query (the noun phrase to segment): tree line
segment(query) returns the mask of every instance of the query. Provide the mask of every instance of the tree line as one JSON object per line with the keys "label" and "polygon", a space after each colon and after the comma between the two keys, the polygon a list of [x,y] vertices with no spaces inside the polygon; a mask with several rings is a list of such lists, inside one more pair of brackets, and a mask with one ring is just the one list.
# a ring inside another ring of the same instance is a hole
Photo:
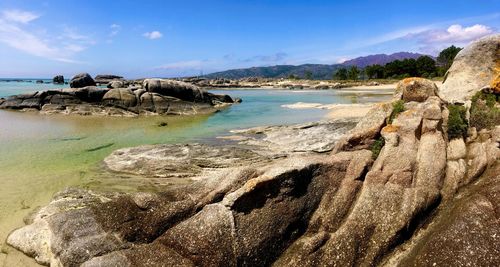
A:
{"label": "tree line", "polygon": [[396,60],[388,63],[383,66],[378,64],[368,66],[363,69],[360,69],[355,66],[347,68],[339,68],[333,75],[333,80],[347,80],[370,79],[385,79],[390,78],[399,79],[409,77],[418,77],[431,78],[443,76],[450,67],[456,55],[462,48],[451,46],[440,52],[436,60],[428,56],[422,56],[416,59],[410,59]]}

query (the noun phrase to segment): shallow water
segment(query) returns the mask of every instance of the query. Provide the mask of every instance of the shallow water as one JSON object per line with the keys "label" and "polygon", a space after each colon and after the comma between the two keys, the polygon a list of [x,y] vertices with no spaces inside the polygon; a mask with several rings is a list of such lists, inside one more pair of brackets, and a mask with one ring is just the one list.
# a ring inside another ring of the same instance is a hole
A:
{"label": "shallow water", "polygon": [[[263,125],[288,124],[319,120],[328,112],[324,110],[294,110],[280,107],[285,104],[292,104],[298,102],[310,102],[327,104],[378,101],[388,97],[377,95],[367,98],[334,90],[312,91],[268,90],[237,90],[211,91],[242,98],[243,102],[209,116],[172,117],[158,116],[131,118],[69,116],[60,115],[46,116],[30,113],[0,110],[0,242],[3,242],[10,231],[22,225],[22,218],[37,206],[46,204],[54,193],[68,186],[79,186],[99,190],[114,190],[131,191],[139,189],[146,190],[154,190],[155,185],[153,180],[150,186],[142,184],[138,189],[132,179],[103,176],[100,170],[102,160],[113,151],[120,148],[145,144],[202,142],[213,140],[217,136],[227,134],[229,130]],[[0,98],[8,95],[52,88],[60,88],[65,86],[51,86],[47,84],[0,82]],[[160,127],[160,123],[167,123],[165,127]],[[2,261],[0,252],[0,266]]]}

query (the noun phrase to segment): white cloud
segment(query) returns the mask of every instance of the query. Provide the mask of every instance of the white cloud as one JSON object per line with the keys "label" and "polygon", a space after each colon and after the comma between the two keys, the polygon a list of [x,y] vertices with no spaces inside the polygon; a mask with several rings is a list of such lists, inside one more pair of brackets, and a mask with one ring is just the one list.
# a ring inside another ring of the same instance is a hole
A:
{"label": "white cloud", "polygon": [[477,39],[493,33],[495,31],[489,27],[484,25],[478,24],[468,27],[464,27],[458,24],[450,25],[446,30],[442,29],[437,29],[425,31],[415,34],[408,35],[407,38],[413,39],[417,39],[420,43],[466,43]]}
{"label": "white cloud", "polygon": [[110,24],[111,33],[109,34],[111,38],[112,37],[116,35],[120,32],[121,28],[121,26],[117,24],[112,24],[111,26]]}
{"label": "white cloud", "polygon": [[339,64],[343,63],[353,58],[349,57],[339,57],[335,62]]}
{"label": "white cloud", "polygon": [[2,13],[2,17],[4,20],[26,24],[40,17],[40,16],[34,13],[25,11],[17,10],[5,10],[0,13]]}
{"label": "white cloud", "polygon": [[86,49],[86,45],[93,43],[91,39],[84,35],[79,34],[75,31],[69,28],[65,29],[63,34],[58,37],[45,36],[44,30],[32,31],[29,23],[39,17],[31,12],[15,10],[16,11],[9,10],[0,12],[0,42],[15,49],[31,55],[46,58],[52,60],[69,63],[80,63],[71,58],[73,55]]}
{"label": "white cloud", "polygon": [[48,44],[36,36],[20,28],[15,25],[10,24],[0,19],[0,42],[4,43],[14,48],[36,56],[45,57],[51,57],[56,55],[57,53],[56,49],[49,47]]}
{"label": "white cloud", "polygon": [[418,48],[420,52],[437,55],[441,50],[451,45],[461,46],[465,46],[473,41],[495,32],[495,30],[485,25],[477,24],[471,26],[465,27],[459,24],[454,24],[446,28],[437,29],[437,28],[417,33],[409,34],[403,38],[406,40],[414,41],[421,46]]}
{"label": "white cloud", "polygon": [[80,52],[85,50],[87,48],[85,47],[80,45],[74,44],[69,44],[64,47],[64,49],[65,49],[69,51],[76,52]]}
{"label": "white cloud", "polygon": [[157,31],[153,31],[151,32],[147,32],[142,35],[147,38],[152,40],[161,38],[163,36],[161,32]]}

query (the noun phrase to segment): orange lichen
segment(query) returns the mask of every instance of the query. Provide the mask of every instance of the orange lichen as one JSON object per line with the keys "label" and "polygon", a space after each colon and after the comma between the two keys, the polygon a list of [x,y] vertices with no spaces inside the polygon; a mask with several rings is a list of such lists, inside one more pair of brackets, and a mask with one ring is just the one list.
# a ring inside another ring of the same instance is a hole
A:
{"label": "orange lichen", "polygon": [[494,69],[494,74],[493,78],[490,83],[490,87],[492,88],[494,93],[499,94],[500,94],[500,59],[497,59],[496,61],[496,65]]}
{"label": "orange lichen", "polygon": [[382,129],[382,132],[387,133],[397,132],[399,128],[399,126],[395,126],[395,125],[390,124],[386,126]]}
{"label": "orange lichen", "polygon": [[500,75],[497,74],[492,81],[491,80],[490,86],[493,90],[494,93],[499,94],[500,94]]}
{"label": "orange lichen", "polygon": [[405,85],[410,83],[414,81],[418,81],[422,79],[423,78],[415,77],[409,77],[411,78],[406,78],[401,81],[405,84]]}

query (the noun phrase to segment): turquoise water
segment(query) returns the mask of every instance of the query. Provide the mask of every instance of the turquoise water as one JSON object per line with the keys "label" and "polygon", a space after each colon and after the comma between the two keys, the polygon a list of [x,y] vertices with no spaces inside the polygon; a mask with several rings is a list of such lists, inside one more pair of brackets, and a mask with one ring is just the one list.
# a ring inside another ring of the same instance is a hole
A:
{"label": "turquoise water", "polygon": [[[113,151],[120,148],[145,144],[202,142],[215,140],[216,136],[227,134],[229,130],[264,125],[300,123],[322,119],[326,114],[326,110],[298,110],[283,108],[281,105],[299,102],[330,103],[346,103],[372,101],[379,101],[387,96],[374,96],[369,99],[332,90],[314,91],[306,91],[247,89],[249,90],[214,90],[213,93],[222,93],[241,98],[243,102],[209,116],[172,117],[158,116],[131,118],[70,116],[60,115],[45,116],[33,113],[0,110],[0,199],[0,245],[11,230],[22,225],[22,218],[31,210],[37,206],[46,204],[54,193],[68,186],[79,186],[97,190],[114,190],[133,191],[138,189],[147,190],[155,190],[155,180],[148,186],[130,179],[105,176],[100,172],[102,160]],[[33,82],[0,82],[0,97],[46,89],[67,87],[67,85],[37,84]],[[163,122],[167,123],[167,127],[158,127]]]}
{"label": "turquoise water", "polygon": [[[15,78],[11,79],[0,79],[0,98],[12,95],[19,94],[27,93],[39,90],[56,89],[65,88],[70,86],[64,84],[58,85],[52,84],[52,80],[46,79],[18,79]],[[36,83],[37,80],[41,80],[45,83],[41,84]]]}

